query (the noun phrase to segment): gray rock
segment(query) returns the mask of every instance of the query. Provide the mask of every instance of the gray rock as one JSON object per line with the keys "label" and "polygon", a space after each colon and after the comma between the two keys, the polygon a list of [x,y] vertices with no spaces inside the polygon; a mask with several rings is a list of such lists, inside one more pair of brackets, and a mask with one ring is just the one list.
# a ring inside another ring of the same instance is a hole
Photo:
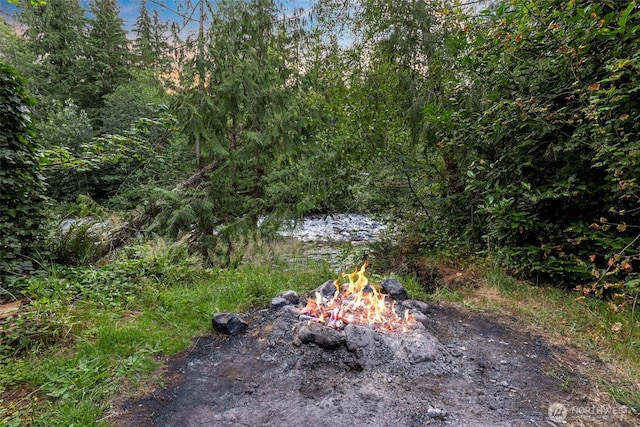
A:
{"label": "gray rock", "polygon": [[412,313],[416,322],[420,323],[426,327],[428,327],[429,323],[429,319],[426,315],[421,312],[417,311],[419,312],[414,312]]}
{"label": "gray rock", "polygon": [[345,341],[345,337],[340,331],[323,325],[316,322],[310,322],[307,324],[302,324],[298,330],[298,337],[302,343],[314,343],[320,347],[326,349],[338,349]]}
{"label": "gray rock", "polygon": [[270,306],[272,310],[276,310],[276,311],[286,306],[291,304],[291,302],[284,298],[280,297],[273,297],[271,301]]}
{"label": "gray rock", "polygon": [[402,345],[411,363],[418,364],[416,363],[430,362],[434,361],[441,353],[441,346],[435,337],[428,335],[415,333],[413,334],[406,334],[402,339]]}
{"label": "gray rock", "polygon": [[212,325],[214,330],[220,333],[228,335],[237,335],[242,334],[248,330],[248,323],[238,315],[233,313],[224,312],[215,314],[212,319]]}
{"label": "gray rock", "polygon": [[292,305],[286,305],[279,310],[279,315],[285,317],[290,317],[295,318],[299,316],[300,314],[300,310]]}
{"label": "gray rock", "polygon": [[397,280],[392,278],[389,278],[382,280],[381,285],[382,291],[388,294],[397,301],[402,301],[407,299],[407,294],[404,288],[401,283]]}
{"label": "gray rock", "polygon": [[345,336],[346,346],[348,350],[354,352],[359,349],[366,347],[371,344],[374,340],[374,331],[371,329],[365,326],[353,324],[348,324],[344,330]]}
{"label": "gray rock", "polygon": [[293,290],[289,290],[281,293],[279,296],[285,299],[294,305],[298,304],[300,302],[300,298],[298,294],[294,291]]}
{"label": "gray rock", "polygon": [[428,410],[427,411],[427,415],[429,418],[443,420],[448,416],[447,411],[443,409],[436,408],[429,406]]}
{"label": "gray rock", "polygon": [[328,299],[332,298],[336,291],[336,287],[333,280],[328,280],[327,282],[310,292],[310,297],[315,297],[315,292],[319,292],[322,297]]}
{"label": "gray rock", "polygon": [[427,314],[429,310],[429,307],[427,303],[420,301],[411,299],[407,299],[407,300],[402,301],[401,305],[404,307],[420,312],[424,314]]}

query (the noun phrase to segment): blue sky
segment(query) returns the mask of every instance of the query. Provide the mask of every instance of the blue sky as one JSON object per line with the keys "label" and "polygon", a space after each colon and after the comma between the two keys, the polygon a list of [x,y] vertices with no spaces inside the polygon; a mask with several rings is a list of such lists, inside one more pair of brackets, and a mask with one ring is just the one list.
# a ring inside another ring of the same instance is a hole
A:
{"label": "blue sky", "polygon": [[[175,20],[182,23],[182,19],[175,13],[179,8],[180,5],[185,5],[186,1],[172,0],[147,0],[147,6],[150,11],[156,9],[163,20]],[[125,21],[126,29],[129,31],[134,24],[141,4],[141,0],[118,0],[118,4],[120,8],[120,14]],[[309,8],[313,0],[283,0],[279,2],[284,6],[286,11],[290,11],[301,8]],[[8,2],[8,0],[0,0],[0,15],[5,15],[10,19],[15,12],[16,7]],[[88,9],[89,0],[79,0],[82,5]],[[193,4],[197,4],[197,0],[192,0]],[[210,0],[213,4],[216,0]],[[197,13],[194,17],[197,17]]]}

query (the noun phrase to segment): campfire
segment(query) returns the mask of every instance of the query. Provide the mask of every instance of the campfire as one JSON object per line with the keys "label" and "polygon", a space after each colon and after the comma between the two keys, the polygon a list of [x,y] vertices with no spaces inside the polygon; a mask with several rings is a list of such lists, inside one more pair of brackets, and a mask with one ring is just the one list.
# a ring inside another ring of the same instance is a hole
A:
{"label": "campfire", "polygon": [[306,306],[301,310],[300,320],[322,323],[335,329],[342,329],[349,324],[369,325],[374,329],[387,332],[404,332],[409,327],[415,324],[415,319],[406,308],[402,316],[397,313],[395,300],[377,289],[364,274],[369,262],[365,261],[361,268],[350,274],[342,273],[339,278],[333,281],[333,291],[325,292],[315,291],[314,295],[308,298]]}

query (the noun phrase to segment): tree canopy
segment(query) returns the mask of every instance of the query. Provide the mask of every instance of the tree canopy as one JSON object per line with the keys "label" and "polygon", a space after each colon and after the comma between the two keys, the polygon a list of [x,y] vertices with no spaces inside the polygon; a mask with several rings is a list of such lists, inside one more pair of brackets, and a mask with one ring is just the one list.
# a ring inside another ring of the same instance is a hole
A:
{"label": "tree canopy", "polygon": [[51,0],[40,6],[21,4],[19,20],[25,31],[19,35],[1,26],[2,58],[18,67],[38,101],[34,118],[51,196],[68,201],[84,193],[104,203],[132,207],[138,200],[149,216],[149,230],[189,236],[205,256],[211,256],[236,236],[257,233],[257,217],[341,209],[376,211],[397,218],[407,232],[403,245],[418,253],[446,246],[497,257],[515,273],[531,278],[603,293],[605,288],[634,289],[637,257],[638,50],[639,13],[637,2],[558,2],[549,0],[478,3],[373,0],[340,2],[319,0],[305,10],[264,0],[182,3],[170,23],[161,20],[157,6],[142,2],[129,37],[115,0],[94,0],[86,11],[77,0]]}

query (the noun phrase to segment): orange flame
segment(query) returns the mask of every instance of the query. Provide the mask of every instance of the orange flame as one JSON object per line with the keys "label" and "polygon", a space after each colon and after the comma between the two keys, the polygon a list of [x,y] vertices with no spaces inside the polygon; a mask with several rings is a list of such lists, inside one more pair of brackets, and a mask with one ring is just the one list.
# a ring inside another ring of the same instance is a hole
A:
{"label": "orange flame", "polygon": [[[331,298],[323,298],[319,292],[315,292],[314,296],[308,298],[307,305],[302,309],[300,318],[304,320],[315,321],[337,329],[342,329],[348,324],[362,324],[369,325],[376,329],[386,331],[405,331],[407,326],[415,323],[413,316],[406,309],[403,316],[399,316],[395,310],[395,301],[387,295],[381,293],[372,285],[364,274],[369,262],[365,261],[361,268],[350,274],[342,273],[339,278],[334,281],[335,291]],[[348,277],[348,283],[340,284],[340,278]]]}

